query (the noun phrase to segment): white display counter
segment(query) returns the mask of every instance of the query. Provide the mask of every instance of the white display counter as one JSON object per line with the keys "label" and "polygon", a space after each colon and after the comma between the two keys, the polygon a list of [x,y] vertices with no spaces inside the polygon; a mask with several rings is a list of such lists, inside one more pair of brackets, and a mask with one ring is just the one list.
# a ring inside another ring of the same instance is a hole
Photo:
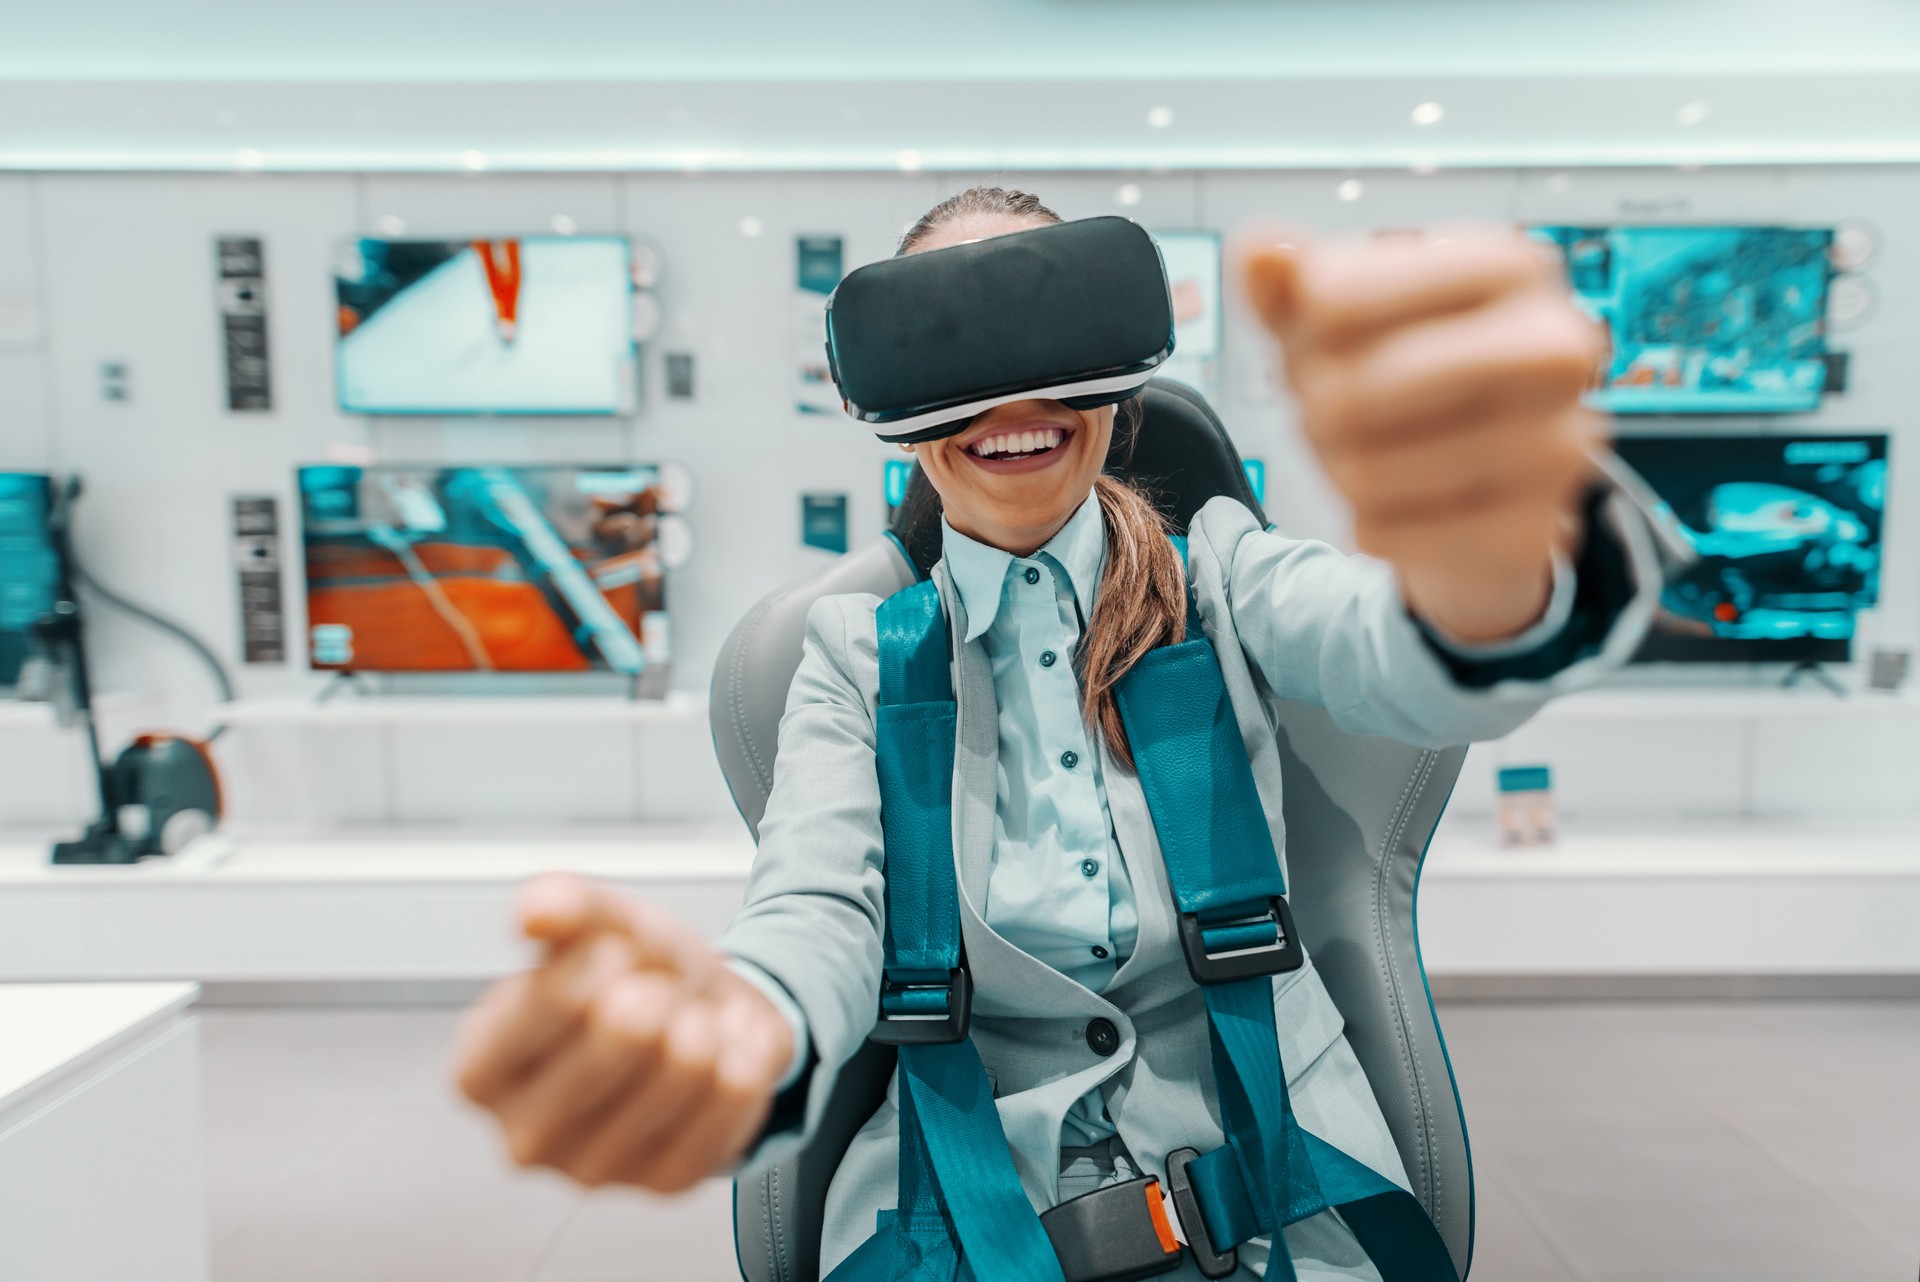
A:
{"label": "white display counter", "polygon": [[209,1267],[197,1030],[187,1011],[199,990],[191,983],[121,984],[0,984],[0,1278],[25,1282],[97,1282],[123,1279],[144,1282],[206,1282]]}
{"label": "white display counter", "polygon": [[[515,893],[526,876],[557,867],[598,876],[653,897],[710,933],[721,928],[739,904],[754,851],[743,827],[737,824],[537,832],[370,829],[348,834],[208,838],[174,859],[127,868],[51,868],[40,845],[0,844],[0,979],[193,979],[245,983],[458,983],[504,974],[528,956],[509,928]],[[1421,888],[1423,957],[1434,976],[1894,977],[1920,983],[1920,832],[1907,822],[1847,826],[1754,821],[1617,826],[1571,825],[1557,848],[1515,852],[1497,847],[1490,819],[1454,815],[1437,834]]]}
{"label": "white display counter", "polygon": [[740,902],[754,847],[738,821],[729,824],[534,832],[497,828],[470,831],[373,829],[311,837],[206,838],[174,857],[125,867],[51,867],[40,843],[0,843],[0,979],[185,979],[244,982],[439,981],[487,978],[517,967],[527,955],[510,930],[512,906],[521,882],[542,870],[567,869],[642,890],[711,933],[724,925]]}

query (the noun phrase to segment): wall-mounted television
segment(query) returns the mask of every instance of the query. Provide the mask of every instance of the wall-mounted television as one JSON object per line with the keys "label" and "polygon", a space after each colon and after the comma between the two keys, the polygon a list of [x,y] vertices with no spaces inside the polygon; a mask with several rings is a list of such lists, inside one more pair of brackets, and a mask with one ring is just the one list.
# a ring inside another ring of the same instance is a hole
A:
{"label": "wall-mounted television", "polygon": [[34,624],[52,611],[62,592],[62,566],[48,527],[53,495],[51,479],[45,474],[0,472],[0,691],[16,686],[27,659],[35,652]]}
{"label": "wall-mounted television", "polygon": [[1220,355],[1222,323],[1221,290],[1221,241],[1217,233],[1204,231],[1169,231],[1154,233],[1167,274],[1175,322],[1175,351],[1159,372],[1211,394],[1215,363]]}
{"label": "wall-mounted television", "polygon": [[662,538],[676,497],[658,465],[617,464],[598,467],[307,466],[299,469],[310,665],[315,669],[363,672],[491,671],[546,672],[606,670],[632,675],[664,665],[670,655]]}
{"label": "wall-mounted television", "polygon": [[349,239],[337,248],[335,274],[338,337],[336,371],[339,405],[347,412],[388,415],[435,414],[569,415],[630,413],[634,403],[634,323],[631,248],[626,238],[604,236],[531,236],[514,238],[462,240]]}
{"label": "wall-mounted television", "polygon": [[1878,602],[1886,505],[1888,436],[1874,433],[1849,435],[1629,435],[1614,442],[1618,455],[1650,485],[1699,560],[1666,587],[1652,630],[1636,657],[1637,662],[1839,662],[1849,658],[1856,614]]}
{"label": "wall-mounted television", "polygon": [[1825,320],[1833,230],[1777,227],[1608,227],[1544,226],[1531,229],[1534,236],[1560,249],[1577,303],[1607,330],[1611,345],[1606,372],[1590,398],[1596,407],[1618,414],[1792,413],[1816,409],[1826,384]]}

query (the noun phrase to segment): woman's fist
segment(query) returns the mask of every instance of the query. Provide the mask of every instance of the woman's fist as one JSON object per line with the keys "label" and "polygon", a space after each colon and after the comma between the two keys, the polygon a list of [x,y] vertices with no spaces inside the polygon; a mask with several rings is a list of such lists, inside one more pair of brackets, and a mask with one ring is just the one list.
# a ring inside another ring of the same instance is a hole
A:
{"label": "woman's fist", "polygon": [[1549,590],[1551,557],[1575,536],[1572,516],[1592,470],[1587,451],[1604,436],[1601,419],[1580,403],[1603,349],[1597,328],[1575,307],[1552,254],[1510,231],[1469,229],[1418,236],[1252,245],[1244,261],[1249,300],[1280,345],[1305,432],[1332,481],[1352,505],[1359,547],[1393,564],[1410,608],[1446,634],[1463,641],[1494,641],[1520,632],[1540,615]]}
{"label": "woman's fist", "polygon": [[515,1163],[553,1168],[590,1187],[617,1182],[675,1193],[731,1166],[759,1131],[793,1052],[792,1032],[782,1014],[685,925],[650,904],[574,877],[550,875],[531,882],[520,899],[519,928],[546,952],[539,966],[494,985],[466,1015],[458,1040],[456,1072],[462,1093],[497,1116]]}

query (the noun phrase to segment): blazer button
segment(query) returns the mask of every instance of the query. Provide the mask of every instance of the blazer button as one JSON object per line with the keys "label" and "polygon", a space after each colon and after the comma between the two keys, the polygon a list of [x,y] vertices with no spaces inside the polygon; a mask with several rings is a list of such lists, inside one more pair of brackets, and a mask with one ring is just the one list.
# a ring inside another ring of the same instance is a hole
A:
{"label": "blazer button", "polygon": [[1086,1041],[1090,1049],[1103,1058],[1110,1056],[1116,1051],[1120,1043],[1120,1038],[1114,1023],[1104,1018],[1096,1018],[1090,1022],[1085,1031]]}

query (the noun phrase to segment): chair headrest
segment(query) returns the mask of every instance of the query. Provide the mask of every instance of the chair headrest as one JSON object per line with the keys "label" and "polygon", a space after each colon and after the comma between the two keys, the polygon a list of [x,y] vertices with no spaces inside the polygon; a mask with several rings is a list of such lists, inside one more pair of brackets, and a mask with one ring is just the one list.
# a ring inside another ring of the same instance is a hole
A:
{"label": "chair headrest", "polygon": [[[1145,491],[1176,531],[1184,532],[1199,509],[1212,498],[1225,495],[1244,503],[1264,526],[1266,518],[1246,476],[1241,459],[1218,416],[1199,393],[1184,384],[1156,377],[1140,392],[1140,427],[1129,435],[1118,422],[1104,471],[1133,483]],[[939,501],[923,471],[916,466],[891,528],[923,579],[942,555],[939,522],[931,517]]]}

